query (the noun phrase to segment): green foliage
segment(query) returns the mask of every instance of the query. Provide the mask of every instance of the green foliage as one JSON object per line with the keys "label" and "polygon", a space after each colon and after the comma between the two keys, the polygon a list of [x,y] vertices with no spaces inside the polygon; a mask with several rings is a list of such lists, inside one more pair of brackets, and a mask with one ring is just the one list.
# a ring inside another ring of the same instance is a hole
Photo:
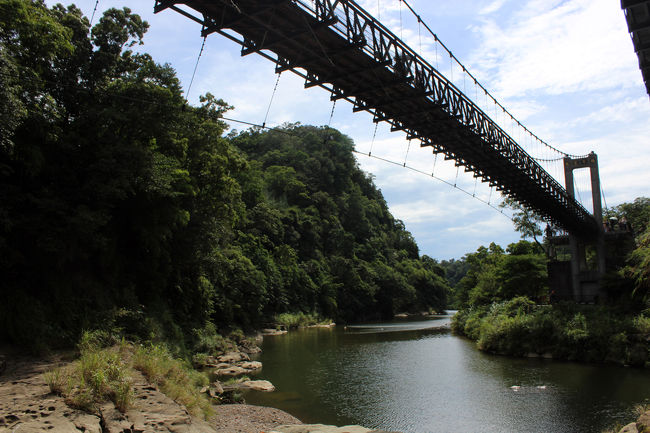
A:
{"label": "green foliage", "polygon": [[466,273],[458,281],[454,289],[455,306],[461,308],[484,305],[507,300],[521,296],[525,296],[536,300],[545,298],[547,290],[547,281],[546,258],[541,248],[534,243],[522,240],[517,243],[510,244],[505,251],[499,246],[493,243],[487,248],[482,246],[474,253],[467,254],[460,262]]}
{"label": "green foliage", "polygon": [[627,266],[621,272],[634,282],[634,288],[631,295],[650,308],[650,227],[639,237],[638,246],[630,255]]}
{"label": "green foliage", "polygon": [[315,314],[307,314],[301,312],[297,313],[283,313],[275,316],[273,322],[278,326],[285,329],[292,329],[320,324],[327,324],[331,323],[331,320],[323,318]]}
{"label": "green foliage", "polygon": [[96,340],[96,335],[85,334],[79,345],[81,350],[79,359],[67,367],[61,367],[45,373],[44,378],[51,392],[65,397],[66,402],[72,407],[95,413],[98,411],[98,405],[105,401],[111,400],[117,409],[124,412],[130,408],[133,402],[133,393],[131,371],[128,363],[124,362],[127,350],[125,345],[109,347],[102,347]]}
{"label": "green foliage", "polygon": [[648,229],[650,221],[650,198],[644,197],[638,197],[631,203],[624,203],[607,210],[604,214],[605,219],[613,217],[619,220],[625,217],[635,233],[639,235],[643,234]]}
{"label": "green foliage", "polygon": [[66,374],[62,368],[55,368],[55,369],[45,372],[43,376],[45,381],[49,388],[50,392],[56,395],[62,396],[67,388],[68,382],[68,378]]}
{"label": "green foliage", "polygon": [[133,399],[132,380],[127,369],[122,361],[122,357],[118,350],[100,349],[93,348],[81,351],[81,356],[77,363],[77,369],[76,374],[79,379],[78,388],[69,396],[74,406],[78,406],[86,409],[88,395],[95,402],[100,402],[105,399],[110,399],[115,405],[117,409],[123,412],[131,405]]}
{"label": "green foliage", "polygon": [[508,301],[475,308],[463,309],[452,318],[452,329],[455,333],[466,336],[476,341],[479,349],[491,352],[511,355],[542,354],[551,354],[554,358],[592,362],[611,362],[643,367],[650,359],[650,352],[647,339],[650,333],[647,317],[643,315],[634,316],[610,306],[602,306],[578,305],[567,303],[539,306],[526,297],[518,297]]}
{"label": "green foliage", "polygon": [[228,340],[218,333],[215,325],[211,322],[207,322],[203,328],[195,329],[193,330],[194,337],[193,352],[208,355],[215,355],[219,353],[225,352],[233,347]]}
{"label": "green foliage", "polygon": [[506,197],[500,205],[503,208],[507,207],[512,209],[514,212],[512,220],[516,231],[518,231],[521,235],[522,239],[532,238],[537,245],[543,250],[545,249],[536,237],[543,235],[541,227],[544,222],[544,220],[539,214],[518,202],[514,199],[510,197]]}

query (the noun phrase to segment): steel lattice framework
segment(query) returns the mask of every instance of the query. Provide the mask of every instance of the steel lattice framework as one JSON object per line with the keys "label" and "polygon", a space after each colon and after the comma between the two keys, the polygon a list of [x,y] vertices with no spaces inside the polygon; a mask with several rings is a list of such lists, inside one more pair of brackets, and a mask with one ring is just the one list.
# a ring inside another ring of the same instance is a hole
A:
{"label": "steel lattice framework", "polygon": [[[485,113],[435,68],[352,0],[156,0],[155,12],[170,8],[201,24],[203,36],[216,32],[240,44],[242,55],[256,53],[274,62],[278,73],[289,70],[305,78],[305,87],[320,86],[330,91],[332,100],[344,99],[352,103],[355,111],[369,111],[376,122],[387,121],[393,130],[405,131],[409,139],[414,138],[456,164],[525,205],[559,226],[579,236],[590,237],[597,233],[598,227],[592,215]],[[179,8],[179,3],[190,8]]]}

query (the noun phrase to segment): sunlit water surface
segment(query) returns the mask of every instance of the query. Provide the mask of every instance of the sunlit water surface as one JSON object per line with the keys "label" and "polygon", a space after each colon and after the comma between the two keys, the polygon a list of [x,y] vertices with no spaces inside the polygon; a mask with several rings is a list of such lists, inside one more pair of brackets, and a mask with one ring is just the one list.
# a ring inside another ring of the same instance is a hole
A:
{"label": "sunlit water surface", "polygon": [[538,359],[519,359],[485,354],[476,350],[474,343],[452,335],[448,330],[430,329],[449,323],[449,316],[439,316],[431,320],[373,324],[344,328],[299,330],[282,336],[265,337],[260,358],[265,367],[259,377],[270,380],[278,390],[273,393],[249,393],[245,396],[247,403],[278,407],[307,422],[342,425],[358,424],[371,428],[400,431],[406,433],[445,432],[535,432],[554,433],[599,432],[617,421],[626,423],[634,419],[633,405],[650,400],[650,371],[612,366],[581,364]]}

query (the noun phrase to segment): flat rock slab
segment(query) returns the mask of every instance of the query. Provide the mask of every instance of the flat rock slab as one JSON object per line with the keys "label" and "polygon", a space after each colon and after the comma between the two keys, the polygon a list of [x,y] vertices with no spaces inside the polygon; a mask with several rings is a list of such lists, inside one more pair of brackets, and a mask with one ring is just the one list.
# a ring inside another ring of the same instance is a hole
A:
{"label": "flat rock slab", "polygon": [[100,417],[70,408],[66,405],[63,399],[50,393],[49,388],[44,379],[43,373],[56,367],[56,362],[39,361],[28,358],[7,358],[5,362],[5,370],[0,377],[0,433],[37,433],[47,432],[76,433],[84,432],[91,433],[101,433]]}
{"label": "flat rock slab", "polygon": [[112,407],[112,411],[106,412],[103,409],[102,414],[106,424],[105,433],[139,432],[182,433],[214,433],[214,429],[210,428],[209,424],[191,416],[185,408],[175,402],[146,381],[144,377],[138,371],[134,378],[134,406],[123,415]]}
{"label": "flat rock slab", "polygon": [[275,387],[271,382],[264,380],[253,380],[251,381],[246,381],[227,385],[223,385],[222,392],[229,392],[247,389],[264,392],[271,392],[275,391]]}
{"label": "flat rock slab", "polygon": [[50,392],[42,374],[57,367],[57,362],[50,362],[25,358],[15,359],[6,360],[6,369],[0,377],[0,433],[81,433],[216,433],[207,422],[191,417],[185,408],[172,400],[147,383],[143,376],[138,373],[133,377],[135,399],[133,408],[123,414],[116,410],[112,403],[103,403],[99,409],[100,416],[73,409],[67,406],[63,398]]}

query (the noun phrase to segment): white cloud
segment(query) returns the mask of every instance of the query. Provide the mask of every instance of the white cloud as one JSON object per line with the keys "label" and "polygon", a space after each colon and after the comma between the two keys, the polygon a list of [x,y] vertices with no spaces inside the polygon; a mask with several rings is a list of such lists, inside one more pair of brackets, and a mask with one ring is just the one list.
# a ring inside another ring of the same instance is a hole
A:
{"label": "white cloud", "polygon": [[501,9],[507,1],[508,0],[494,0],[489,4],[480,9],[478,13],[481,15],[486,15],[491,14]]}
{"label": "white cloud", "polygon": [[475,51],[472,63],[496,76],[491,82],[502,97],[520,96],[533,91],[541,91],[551,94],[608,88],[628,85],[639,72],[634,70],[635,60],[625,25],[623,15],[617,3],[610,0],[576,0],[569,2],[535,0],[523,4],[520,11],[514,15],[510,21],[497,23],[488,19],[474,30],[480,33],[483,42]]}

